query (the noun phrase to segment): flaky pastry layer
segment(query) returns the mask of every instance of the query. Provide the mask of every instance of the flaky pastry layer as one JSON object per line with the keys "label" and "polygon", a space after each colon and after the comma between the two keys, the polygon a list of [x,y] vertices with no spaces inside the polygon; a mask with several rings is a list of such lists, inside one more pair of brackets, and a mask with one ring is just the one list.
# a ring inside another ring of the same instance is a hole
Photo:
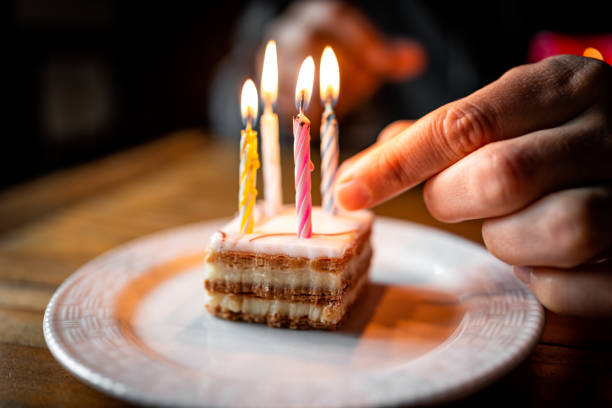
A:
{"label": "flaky pastry layer", "polygon": [[272,327],[287,327],[295,329],[317,328],[322,329],[336,329],[344,319],[350,306],[355,302],[367,282],[367,274],[363,274],[352,287],[348,288],[341,300],[322,305],[312,303],[292,302],[283,300],[265,299],[256,297],[230,294],[209,293],[206,305],[207,310],[212,314],[225,319],[261,323],[265,323]]}
{"label": "flaky pastry layer", "polygon": [[372,254],[371,246],[367,243],[362,250],[347,266],[341,275],[327,272],[318,272],[307,270],[285,271],[259,269],[253,270],[244,270],[226,269],[217,265],[207,264],[204,285],[207,291],[230,294],[251,295],[264,298],[316,303],[324,303],[340,299],[350,283],[367,273]]}

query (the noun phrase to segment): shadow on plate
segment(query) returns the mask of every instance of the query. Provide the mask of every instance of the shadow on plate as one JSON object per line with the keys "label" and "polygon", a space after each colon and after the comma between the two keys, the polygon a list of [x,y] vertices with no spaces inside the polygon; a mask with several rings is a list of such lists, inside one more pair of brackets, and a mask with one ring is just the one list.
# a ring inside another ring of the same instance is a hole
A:
{"label": "shadow on plate", "polygon": [[398,340],[402,338],[408,339],[412,342],[420,340],[424,343],[437,343],[449,337],[459,324],[463,316],[464,311],[459,301],[455,295],[418,286],[401,286],[375,283],[371,282],[366,288],[360,300],[354,306],[348,319],[339,330],[339,333],[371,339],[385,339],[391,336]]}
{"label": "shadow on plate", "polygon": [[[302,348],[304,344],[326,344],[326,352],[313,349],[307,358],[314,360],[329,358],[329,351],[340,356],[345,352],[368,349],[394,356],[401,355],[406,358],[415,358],[443,343],[453,334],[463,318],[464,311],[456,296],[422,286],[404,286],[374,283],[369,283],[344,324],[335,332],[317,331],[297,331],[273,329],[265,326],[246,323],[221,321],[206,315],[204,308],[193,322],[177,332],[178,342],[198,352],[214,349],[220,352],[226,351],[234,354],[238,351],[250,352],[250,344],[264,344],[258,351],[272,356],[291,355],[296,346]],[[164,265],[157,266],[130,283],[120,295],[115,314],[120,319],[123,332],[143,349],[157,356],[162,357],[142,340],[131,325],[132,319],[140,301],[159,285],[202,262],[202,255],[198,254],[178,259]]]}

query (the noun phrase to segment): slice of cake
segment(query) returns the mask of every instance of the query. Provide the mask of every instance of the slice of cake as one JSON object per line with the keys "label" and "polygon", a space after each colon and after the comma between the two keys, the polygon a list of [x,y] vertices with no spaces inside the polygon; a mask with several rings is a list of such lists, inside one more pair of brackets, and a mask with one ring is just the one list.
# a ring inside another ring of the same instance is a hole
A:
{"label": "slice of cake", "polygon": [[373,215],[370,211],[363,211],[330,215],[318,207],[314,207],[312,213],[313,235],[308,239],[301,239],[296,236],[296,212],[294,207],[289,206],[273,217],[256,220],[252,234],[239,233],[239,220],[235,219],[213,235],[207,253],[204,285],[207,293],[206,307],[210,313],[225,319],[264,323],[276,327],[336,329],[367,282],[369,266],[372,254],[370,239]]}

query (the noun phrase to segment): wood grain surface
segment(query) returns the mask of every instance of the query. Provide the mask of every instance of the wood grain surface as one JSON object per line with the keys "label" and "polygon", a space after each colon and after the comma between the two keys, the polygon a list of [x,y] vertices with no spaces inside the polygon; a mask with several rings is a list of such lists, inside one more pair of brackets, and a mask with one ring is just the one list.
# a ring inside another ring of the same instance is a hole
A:
{"label": "wood grain surface", "polygon": [[[186,130],[143,146],[73,168],[60,171],[0,193],[0,406],[123,406],[128,405],[82,384],[61,367],[47,350],[43,337],[42,322],[44,310],[55,289],[80,266],[94,257],[122,243],[141,236],[175,226],[234,214],[237,203],[238,143],[218,142],[197,130]],[[462,407],[479,403],[494,405],[514,404],[572,406],[610,406],[612,402],[612,322],[582,320],[559,316],[547,312],[545,328],[541,340],[530,356],[510,373],[483,390],[456,403]],[[431,218],[422,201],[420,188],[416,188],[374,209],[377,214],[404,219],[441,228],[482,244],[479,221],[445,225]],[[282,155],[285,201],[292,201],[293,188],[292,153],[286,150]],[[312,185],[317,187],[320,175],[315,169]],[[321,197],[313,187],[313,202],[318,203]]]}

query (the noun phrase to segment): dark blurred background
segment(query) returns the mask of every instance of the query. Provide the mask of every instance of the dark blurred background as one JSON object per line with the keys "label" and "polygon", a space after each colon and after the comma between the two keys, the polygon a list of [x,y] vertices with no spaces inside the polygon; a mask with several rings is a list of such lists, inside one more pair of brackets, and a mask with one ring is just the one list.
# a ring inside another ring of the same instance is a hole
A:
{"label": "dark blurred background", "polygon": [[[0,187],[5,187],[53,170],[89,160],[163,135],[177,129],[195,127],[233,134],[234,128],[216,126],[208,120],[210,94],[222,111],[229,112],[227,122],[239,127],[237,90],[247,74],[258,77],[253,60],[255,52],[265,39],[265,28],[273,17],[287,6],[287,1],[155,2],[126,2],[106,0],[22,0],[9,2],[8,58],[3,59],[8,68],[7,125],[2,136]],[[423,44],[429,55],[429,64],[423,75],[410,83],[385,85],[369,102],[369,106],[343,122],[343,132],[357,134],[363,123],[374,124],[366,131],[367,140],[389,121],[405,117],[417,117],[449,101],[465,95],[493,80],[512,66],[527,62],[529,43],[537,32],[543,30],[574,34],[610,32],[610,19],[601,2],[529,2],[525,1],[450,3],[365,1],[355,3],[385,34],[410,36]],[[218,65],[225,72],[228,85],[217,87],[222,95],[232,95],[227,99],[215,96],[212,85]],[[237,30],[238,26],[248,24],[255,28],[251,31]],[[371,142],[364,139],[355,149]]]}
{"label": "dark blurred background", "polygon": [[11,2],[9,36],[10,58],[3,59],[9,68],[9,97],[6,111],[9,125],[3,136],[1,186],[9,185],[53,169],[84,161],[162,135],[170,130],[186,127],[205,127],[207,91],[215,64],[228,49],[233,25],[243,2],[231,0],[219,2],[130,2],[102,0],[25,0]]}

